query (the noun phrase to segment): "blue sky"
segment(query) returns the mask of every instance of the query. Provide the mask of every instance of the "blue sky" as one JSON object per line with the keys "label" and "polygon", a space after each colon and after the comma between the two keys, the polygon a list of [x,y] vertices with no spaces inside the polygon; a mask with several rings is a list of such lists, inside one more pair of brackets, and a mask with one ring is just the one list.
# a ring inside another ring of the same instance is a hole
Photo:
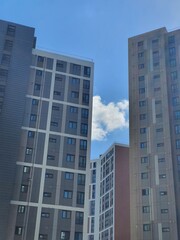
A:
{"label": "blue sky", "polygon": [[0,0],[0,18],[6,20],[28,25],[36,28],[37,43],[37,47],[44,50],[93,59],[95,64],[94,87],[94,102],[96,105],[94,109],[93,130],[94,129],[92,145],[92,158],[96,158],[105,151],[113,142],[128,143],[128,43],[128,38],[132,36],[165,26],[170,31],[180,27],[180,0],[135,0],[56,0]]}

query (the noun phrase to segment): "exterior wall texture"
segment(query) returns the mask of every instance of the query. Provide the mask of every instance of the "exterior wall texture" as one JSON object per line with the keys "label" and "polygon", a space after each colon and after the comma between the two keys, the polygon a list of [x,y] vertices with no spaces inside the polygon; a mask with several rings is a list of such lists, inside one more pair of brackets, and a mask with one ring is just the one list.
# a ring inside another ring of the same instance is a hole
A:
{"label": "exterior wall texture", "polygon": [[[1,202],[1,210],[4,217],[1,227],[3,239],[12,240],[64,239],[75,240],[81,240],[86,238],[88,209],[88,189],[85,185],[89,185],[89,166],[91,130],[92,104],[93,80],[93,63],[88,61],[46,52],[34,49],[34,29],[11,23],[11,32],[15,31],[12,60],[8,66],[8,75],[2,100],[0,118],[1,124],[0,129],[2,133],[0,150],[1,162],[1,196],[7,195]],[[8,26],[7,22],[0,22],[2,30],[1,37],[3,46]],[[2,49],[2,63],[5,57]],[[4,67],[0,66],[1,73]]]}
{"label": "exterior wall texture", "polygon": [[165,28],[161,28],[129,39],[129,85],[130,107],[130,170],[131,202],[131,240],[158,240],[179,239],[179,235],[178,231],[179,227],[179,181],[178,177],[179,171],[178,161],[179,151],[178,138],[179,140],[178,129],[179,121],[177,116],[179,111],[179,83],[178,76],[180,68],[179,59],[180,34],[179,30],[172,32],[167,32]]}

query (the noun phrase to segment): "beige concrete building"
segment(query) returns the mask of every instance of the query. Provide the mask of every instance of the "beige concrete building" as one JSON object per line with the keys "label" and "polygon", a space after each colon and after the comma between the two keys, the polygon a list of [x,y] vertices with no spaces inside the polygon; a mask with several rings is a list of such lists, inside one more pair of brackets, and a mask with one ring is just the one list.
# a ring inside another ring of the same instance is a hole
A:
{"label": "beige concrete building", "polygon": [[161,28],[129,39],[129,85],[130,107],[130,181],[131,187],[130,191],[131,199],[131,240],[167,240],[171,239],[176,240],[180,239],[180,80],[180,29],[172,32],[167,32],[166,28]]}

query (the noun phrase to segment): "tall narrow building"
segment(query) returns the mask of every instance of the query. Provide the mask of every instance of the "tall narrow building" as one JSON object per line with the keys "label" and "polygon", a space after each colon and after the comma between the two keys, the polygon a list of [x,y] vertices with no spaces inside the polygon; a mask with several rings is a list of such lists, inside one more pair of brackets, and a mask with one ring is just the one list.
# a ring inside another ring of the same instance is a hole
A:
{"label": "tall narrow building", "polygon": [[130,110],[130,164],[131,206],[131,240],[167,240],[171,239],[176,240],[180,239],[180,83],[179,79],[180,75],[180,29],[169,33],[164,27],[150,32],[133,37],[129,39],[129,88]]}
{"label": "tall narrow building", "polygon": [[89,201],[90,205],[89,210],[89,217],[88,240],[118,240],[116,239],[130,240],[130,212],[129,173],[129,146],[115,143],[103,154],[97,160],[93,160],[90,164],[91,165],[90,169],[91,171],[90,178]]}
{"label": "tall narrow building", "polygon": [[0,21],[0,103],[0,165],[0,209],[1,221],[0,234],[2,239],[13,240],[63,239],[76,240],[86,239],[88,208],[88,192],[86,186],[88,182],[91,130],[92,104],[93,70],[93,62],[72,57],[42,51],[35,49],[34,29],[29,27],[3,21]]}

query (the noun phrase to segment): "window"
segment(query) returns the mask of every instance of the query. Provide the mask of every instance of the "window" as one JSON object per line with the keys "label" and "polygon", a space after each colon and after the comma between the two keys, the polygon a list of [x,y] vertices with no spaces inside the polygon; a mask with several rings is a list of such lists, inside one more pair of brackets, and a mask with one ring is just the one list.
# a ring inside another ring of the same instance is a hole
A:
{"label": "window", "polygon": [[78,178],[77,181],[78,185],[85,185],[85,181],[86,177],[85,179],[85,174],[78,174]]}
{"label": "window", "polygon": [[169,36],[168,39],[168,43],[170,44],[175,43],[175,36],[173,35],[171,36]]}
{"label": "window", "polygon": [[175,132],[176,134],[180,134],[180,125],[175,125]]}
{"label": "window", "polygon": [[159,62],[154,62],[153,65],[153,67],[158,67],[160,65]]}
{"label": "window", "polygon": [[39,234],[39,239],[46,239],[47,240],[48,239],[48,235],[46,234]]}
{"label": "window", "polygon": [[159,87],[155,88],[154,87],[154,92],[157,92],[161,90],[161,88]]}
{"label": "window", "polygon": [[36,91],[40,91],[41,85],[36,83],[34,86],[34,90]]}
{"label": "window", "polygon": [[138,47],[140,47],[144,45],[144,42],[143,41],[139,41],[138,43]]}
{"label": "window", "polygon": [[54,105],[53,107],[52,105],[52,110],[59,111],[60,109],[60,107]]}
{"label": "window", "polygon": [[159,58],[159,51],[153,51],[153,58]]}
{"label": "window", "polygon": [[59,96],[61,95],[61,92],[59,91],[54,91],[54,95]]}
{"label": "window", "polygon": [[157,130],[156,128],[156,132],[163,132],[163,128],[158,128]]}
{"label": "window", "polygon": [[78,112],[78,108],[76,107],[70,106],[69,110],[71,114],[72,113],[77,113]]}
{"label": "window", "polygon": [[35,132],[33,131],[28,131],[28,138],[34,138],[35,134]]}
{"label": "window", "polygon": [[83,93],[82,100],[83,103],[88,104],[89,104],[89,94]]}
{"label": "window", "polygon": [[149,224],[143,224],[143,231],[151,231],[151,225]]}
{"label": "window", "polygon": [[56,65],[56,71],[60,71],[65,72],[66,70],[66,65],[67,65],[65,61],[57,60]]}
{"label": "window", "polygon": [[84,168],[86,168],[86,157],[84,156],[79,156],[79,167]]}
{"label": "window", "polygon": [[176,84],[171,84],[171,89],[172,93],[176,93],[178,90],[178,85]]}
{"label": "window", "polygon": [[146,118],[146,114],[140,114],[140,120],[145,120]]}
{"label": "window", "polygon": [[177,76],[177,71],[173,71],[172,73],[171,71],[171,80],[176,80],[178,75]]}
{"label": "window", "polygon": [[25,207],[26,206],[20,205],[19,204],[17,212],[20,213],[25,213]]}
{"label": "window", "polygon": [[161,209],[161,213],[163,214],[168,213],[168,209]]}
{"label": "window", "polygon": [[144,163],[148,163],[148,157],[141,157],[141,163],[143,164]]}
{"label": "window", "polygon": [[176,59],[170,59],[170,63],[169,61],[170,67],[175,67],[176,65]]}
{"label": "window", "polygon": [[140,128],[140,134],[142,134],[146,133],[146,128]]}
{"label": "window", "polygon": [[74,98],[79,98],[79,92],[73,91],[71,93],[71,97]]}
{"label": "window", "polygon": [[58,127],[58,122],[51,121],[50,125],[56,127]]}
{"label": "window", "polygon": [[4,49],[5,50],[7,51],[11,51],[13,47],[13,41],[9,40],[5,40]]}
{"label": "window", "polygon": [[55,160],[55,156],[53,155],[47,155],[47,160]]}
{"label": "window", "polygon": [[66,190],[64,190],[63,198],[64,197],[66,199],[72,199],[72,195],[73,195],[72,191]]}
{"label": "window", "polygon": [[46,197],[51,197],[52,195],[52,193],[50,192],[43,192],[43,196]]}
{"label": "window", "polygon": [[161,104],[161,100],[156,100],[155,103],[156,105]]}
{"label": "window", "polygon": [[172,101],[173,106],[176,106],[180,104],[180,98],[178,97],[174,97],[173,96]]}
{"label": "window", "polygon": [[15,235],[22,235],[23,228],[19,226],[16,226],[15,229]]}
{"label": "window", "polygon": [[37,61],[43,63],[44,61],[44,57],[40,56],[38,56]]}
{"label": "window", "polygon": [[147,189],[142,189],[142,196],[148,196],[149,194],[149,188],[145,188]]}
{"label": "window", "polygon": [[74,85],[79,85],[80,81],[80,79],[76,78],[71,78],[71,84]]}
{"label": "window", "polygon": [[36,70],[36,76],[40,76],[38,77],[42,76],[42,71],[40,70]]}
{"label": "window", "polygon": [[179,164],[180,166],[180,155],[177,155],[176,158],[178,166]]}
{"label": "window", "polygon": [[138,69],[143,69],[144,68],[144,64],[139,64],[138,67]]}
{"label": "window", "polygon": [[14,37],[15,36],[16,26],[12,25],[8,25],[7,31],[7,35],[10,36]]}
{"label": "window", "polygon": [[46,212],[42,212],[41,215],[42,218],[49,218],[50,217],[50,213]]}
{"label": "window", "polygon": [[83,236],[82,232],[75,232],[75,236],[74,240],[83,240]]}
{"label": "window", "polygon": [[164,143],[157,143],[157,147],[163,147],[164,145]]}
{"label": "window", "polygon": [[160,191],[160,196],[162,196],[167,195],[167,191]]}
{"label": "window", "polygon": [[142,208],[142,212],[145,213],[150,213],[150,206],[143,206]]}
{"label": "window", "polygon": [[78,224],[82,225],[83,223],[83,219],[84,215],[83,212],[76,212],[76,214],[75,223]]}
{"label": "window", "polygon": [[156,118],[162,118],[162,114],[160,113],[161,114],[156,114]]}
{"label": "window", "polygon": [[159,79],[160,78],[160,74],[157,74],[153,76],[153,79]]}
{"label": "window", "polygon": [[88,119],[89,111],[88,109],[82,108],[81,111],[81,117],[87,119]]}
{"label": "window", "polygon": [[51,173],[46,172],[45,174],[45,178],[49,178],[52,179],[53,178],[53,174]]}
{"label": "window", "polygon": [[74,174],[70,172],[65,172],[65,179],[68,180],[73,180],[74,176]]}
{"label": "window", "polygon": [[176,51],[175,47],[171,47],[170,49],[169,47],[169,56],[171,57],[176,55]]}
{"label": "window", "polygon": [[170,228],[168,227],[162,227],[162,232],[170,232]]}
{"label": "window", "polygon": [[90,77],[91,72],[91,68],[86,66],[84,66],[84,76],[86,77]]}
{"label": "window", "polygon": [[176,149],[180,149],[180,139],[179,139],[177,140],[176,141]]}
{"label": "window", "polygon": [[3,54],[2,57],[2,59],[1,64],[6,66],[9,65],[11,56],[7,54]]}
{"label": "window", "polygon": [[55,81],[57,81],[61,82],[62,80],[62,76],[56,74],[55,79]]}
{"label": "window", "polygon": [[141,179],[148,179],[148,173],[146,172],[142,173],[141,174]]}
{"label": "window", "polygon": [[144,57],[144,52],[139,52],[138,54],[138,58],[140,58]]}
{"label": "window", "polygon": [[36,105],[37,106],[39,102],[40,101],[36,99],[32,99],[32,105]]}
{"label": "window", "polygon": [[37,115],[35,114],[31,114],[30,117],[30,121],[36,121],[37,119]]}
{"label": "window", "polygon": [[21,184],[21,189],[19,190],[23,193],[27,193],[28,189],[28,185]]}
{"label": "window", "polygon": [[83,123],[81,125],[81,134],[87,135],[88,131],[88,125]]}
{"label": "window", "polygon": [[141,94],[145,93],[145,88],[139,88],[139,94]]}
{"label": "window", "polygon": [[77,129],[77,122],[69,121],[68,127],[72,129]]}
{"label": "window", "polygon": [[143,76],[139,76],[138,80],[139,78],[139,82],[146,80],[145,79],[145,77]]}
{"label": "window", "polygon": [[76,139],[74,138],[67,138],[67,144],[71,145],[75,145],[76,141]]}
{"label": "window", "polygon": [[159,39],[153,39],[152,42],[152,44],[158,44],[159,43]]}
{"label": "window", "polygon": [[75,160],[75,155],[69,154],[67,154],[66,157],[66,161],[69,162],[74,162]]}
{"label": "window", "polygon": [[86,150],[87,148],[87,140],[80,140],[80,150]]}
{"label": "window", "polygon": [[147,106],[146,105],[146,101],[144,99],[143,101],[139,101],[139,107]]}
{"label": "window", "polygon": [[49,138],[49,142],[52,143],[56,143],[57,141],[57,139],[55,138]]}
{"label": "window", "polygon": [[70,219],[71,217],[71,211],[63,210],[61,210],[61,218],[66,219]]}
{"label": "window", "polygon": [[165,179],[166,178],[166,174],[160,174],[159,177],[161,179]]}
{"label": "window", "polygon": [[26,155],[32,155],[33,151],[33,149],[32,148],[28,148],[27,146],[26,151]]}
{"label": "window", "polygon": [[143,148],[147,148],[147,142],[141,142],[140,144],[140,148],[143,149]]}
{"label": "window", "polygon": [[70,232],[68,231],[61,231],[60,238],[60,240],[69,240],[70,238]]}
{"label": "window", "polygon": [[158,162],[160,163],[165,162],[165,158],[158,158]]}
{"label": "window", "polygon": [[90,87],[90,81],[88,80],[83,80],[83,88],[85,89],[89,89]]}
{"label": "window", "polygon": [[84,192],[77,192],[77,204],[79,204],[83,205],[84,203]]}
{"label": "window", "polygon": [[23,173],[30,173],[30,167],[28,166],[24,166],[23,169]]}
{"label": "window", "polygon": [[179,111],[175,111],[175,120],[179,120],[180,118],[180,111],[178,110]]}

